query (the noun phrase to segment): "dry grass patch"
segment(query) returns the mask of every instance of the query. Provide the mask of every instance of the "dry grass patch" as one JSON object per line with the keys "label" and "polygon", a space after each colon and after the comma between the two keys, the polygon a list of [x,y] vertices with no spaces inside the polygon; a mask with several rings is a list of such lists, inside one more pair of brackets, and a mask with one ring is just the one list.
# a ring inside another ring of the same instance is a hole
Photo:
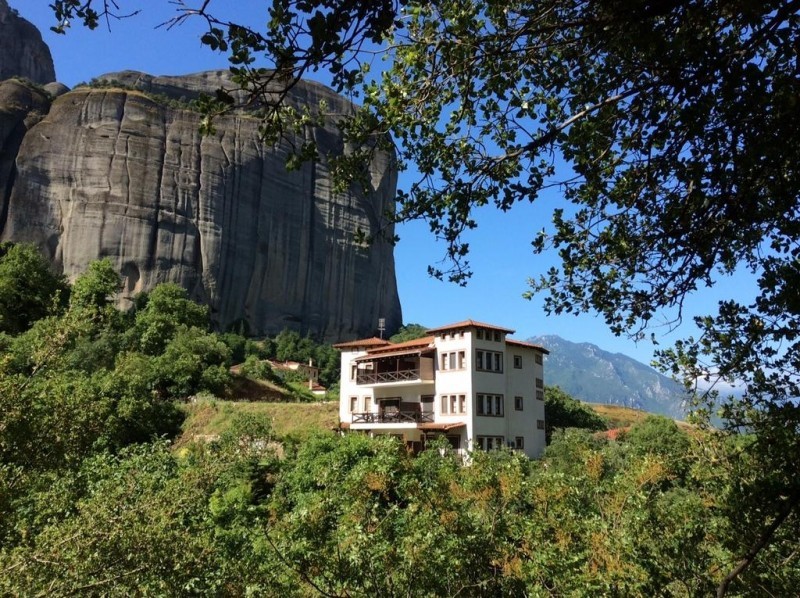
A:
{"label": "dry grass patch", "polygon": [[260,401],[240,401],[200,400],[183,406],[186,415],[181,436],[177,440],[175,444],[178,448],[194,441],[214,438],[228,429],[237,414],[247,413],[265,416],[271,421],[276,435],[280,437],[290,436],[302,440],[319,431],[330,431],[338,425],[338,410],[339,406],[337,402],[310,403],[271,403]]}
{"label": "dry grass patch", "polygon": [[[588,403],[584,402],[583,404],[591,408],[597,413],[608,420],[608,429],[626,428],[640,423],[653,414],[642,410],[616,405]],[[693,430],[694,426],[686,422],[678,420],[674,420],[677,425],[682,429],[686,431]]]}
{"label": "dry grass patch", "polygon": [[607,419],[609,429],[612,429],[631,426],[641,422],[652,414],[641,410],[615,405],[605,404],[583,403],[601,416]]}

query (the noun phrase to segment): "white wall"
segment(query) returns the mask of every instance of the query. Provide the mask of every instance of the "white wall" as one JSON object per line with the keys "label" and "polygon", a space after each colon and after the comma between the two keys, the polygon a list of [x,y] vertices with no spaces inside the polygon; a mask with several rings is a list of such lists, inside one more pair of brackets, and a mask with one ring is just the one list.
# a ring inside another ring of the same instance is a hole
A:
{"label": "white wall", "polygon": [[[477,436],[503,436],[506,442],[514,442],[516,436],[524,437],[524,452],[531,457],[539,457],[545,447],[545,430],[537,428],[537,420],[544,420],[544,402],[536,398],[536,377],[544,380],[543,365],[535,362],[537,350],[531,347],[507,345],[503,334],[500,343],[494,340],[478,339],[474,328],[460,334],[448,334],[444,339],[439,334],[435,339],[435,384],[404,383],[374,387],[357,385],[350,377],[351,361],[367,352],[354,350],[342,351],[341,360],[342,373],[340,403],[340,422],[351,422],[350,396],[359,396],[358,411],[363,411],[364,396],[373,396],[373,411],[377,412],[379,398],[399,397],[402,402],[417,402],[421,395],[433,394],[435,421],[440,422],[464,422],[462,449],[468,449]],[[477,416],[475,396],[480,393],[504,395],[504,416]],[[503,373],[475,370],[475,353],[477,349],[503,353]],[[466,398],[466,414],[442,414],[441,395],[462,395]],[[455,370],[441,370],[442,353],[465,351],[464,368]],[[514,410],[514,400],[517,395],[523,397],[523,410]],[[514,368],[514,354],[522,357],[522,368]]]}

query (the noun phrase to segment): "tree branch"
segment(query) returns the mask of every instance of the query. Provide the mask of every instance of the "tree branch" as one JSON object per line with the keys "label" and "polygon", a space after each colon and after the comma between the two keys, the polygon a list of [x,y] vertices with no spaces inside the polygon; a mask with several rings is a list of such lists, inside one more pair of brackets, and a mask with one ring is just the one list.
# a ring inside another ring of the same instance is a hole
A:
{"label": "tree branch", "polygon": [[723,598],[726,594],[729,586],[755,559],[760,551],[769,543],[778,527],[786,520],[794,509],[800,502],[800,491],[795,491],[789,498],[773,522],[764,531],[753,546],[750,549],[739,561],[734,569],[728,573],[718,587],[716,594],[717,598]]}

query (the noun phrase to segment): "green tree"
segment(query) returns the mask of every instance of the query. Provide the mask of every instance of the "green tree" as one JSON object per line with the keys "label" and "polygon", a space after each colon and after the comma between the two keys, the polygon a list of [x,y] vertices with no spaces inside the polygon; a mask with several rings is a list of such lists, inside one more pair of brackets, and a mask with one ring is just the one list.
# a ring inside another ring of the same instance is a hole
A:
{"label": "green tree", "polygon": [[35,247],[21,244],[2,243],[0,247],[0,331],[12,334],[17,334],[26,330],[36,321],[46,316],[55,308],[65,306],[68,295],[68,287],[63,277],[54,274],[50,265]]}
{"label": "green tree", "polygon": [[195,327],[204,331],[208,329],[209,325],[208,307],[200,305],[190,300],[186,290],[173,283],[163,283],[155,287],[147,296],[147,304],[135,315],[135,324],[132,332],[137,339],[137,347],[147,354],[154,355],[161,353],[181,327]]}
{"label": "green tree", "polygon": [[230,384],[231,378],[228,369],[230,362],[230,351],[223,341],[215,334],[208,333],[196,327],[189,328],[184,325],[175,328],[174,336],[168,343],[161,354],[155,359],[158,375],[155,388],[166,398],[184,398],[203,390],[216,394],[222,394]]}
{"label": "green tree", "polygon": [[604,430],[608,428],[606,420],[589,407],[575,399],[558,387],[545,387],[545,404],[546,438],[549,443],[554,430],[569,428],[579,428],[594,431]]}
{"label": "green tree", "polygon": [[88,269],[76,279],[72,287],[72,293],[70,299],[70,305],[78,308],[98,310],[107,312],[112,303],[113,299],[119,291],[121,282],[119,275],[114,269],[110,259],[106,258],[90,263]]}
{"label": "green tree", "polygon": [[625,436],[625,440],[631,445],[634,451],[660,455],[670,462],[680,462],[686,458],[690,447],[690,442],[687,433],[680,429],[674,421],[666,417],[652,415],[632,427]]}
{"label": "green tree", "polygon": [[[469,275],[465,232],[477,226],[474,209],[489,203],[504,211],[520,201],[535,201],[543,190],[557,185],[571,207],[555,211],[553,228],[533,240],[536,251],[556,250],[562,263],[531,283],[533,292],[544,292],[549,313],[594,312],[601,314],[614,333],[640,336],[663,315],[677,324],[686,296],[743,267],[757,277],[758,291],[755,301],[722,300],[717,313],[696,320],[702,333],[660,353],[663,367],[693,383],[702,375],[745,383],[747,395],[724,401],[723,413],[731,427],[754,432],[754,449],[768,457],[762,473],[777,500],[763,500],[756,542],[739,546],[742,560],[718,586],[720,596],[751,565],[800,506],[800,480],[797,476],[800,375],[800,318],[797,211],[800,192],[797,93],[798,2],[781,0],[716,2],[617,0],[547,0],[540,2],[470,0],[353,2],[274,1],[265,32],[213,18],[213,1],[176,18],[205,18],[209,28],[201,41],[212,49],[228,51],[237,83],[263,100],[266,140],[273,141],[294,124],[311,127],[315,116],[286,110],[274,85],[288,89],[308,71],[327,69],[337,90],[361,94],[362,108],[337,121],[354,151],[334,161],[340,187],[363,182],[364,164],[377,149],[393,147],[402,165],[415,165],[420,178],[399,192],[397,209],[387,220],[424,219],[446,242],[451,268],[432,268],[433,274],[463,283]],[[53,4],[58,24],[76,17],[95,27],[99,16],[90,6],[113,7],[110,3],[58,0]],[[370,78],[365,53],[386,48],[385,72]],[[206,107],[211,117],[233,100],[223,93]],[[304,144],[289,162],[315,158],[316,147]],[[274,67],[268,74],[253,66],[257,56],[266,55]]]}
{"label": "green tree", "polygon": [[228,581],[231,593],[245,593],[241,583],[222,578],[226,567],[215,558],[213,528],[208,522],[208,501],[214,489],[213,469],[186,467],[175,458],[163,443],[126,448],[118,455],[101,454],[83,463],[80,474],[87,481],[85,493],[71,511],[48,522],[37,536],[34,544],[2,548],[0,584],[3,593],[11,595],[54,594],[93,594],[120,595],[144,592],[165,595],[179,595],[189,593],[222,594]]}
{"label": "green tree", "polygon": [[397,333],[389,338],[390,341],[396,343],[413,340],[426,336],[428,328],[416,323],[413,323],[401,326]]}

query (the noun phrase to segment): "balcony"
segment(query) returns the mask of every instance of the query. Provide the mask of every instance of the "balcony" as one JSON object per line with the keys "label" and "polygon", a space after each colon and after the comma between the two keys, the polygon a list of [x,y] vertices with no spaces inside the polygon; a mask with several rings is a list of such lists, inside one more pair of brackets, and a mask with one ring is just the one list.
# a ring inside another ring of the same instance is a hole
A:
{"label": "balcony", "polygon": [[434,412],[408,411],[390,411],[388,410],[384,412],[374,413],[352,413],[352,424],[403,424],[434,423]]}
{"label": "balcony", "polygon": [[407,369],[407,370],[376,372],[375,373],[363,371],[359,371],[356,380],[357,384],[369,384],[390,383],[410,381],[417,381],[421,380],[421,369]]}
{"label": "balcony", "polygon": [[434,379],[434,363],[431,357],[410,356],[404,355],[384,358],[360,358],[359,366],[354,366],[354,376],[356,384],[361,385],[393,384],[404,383],[420,383],[424,384],[433,383]]}

